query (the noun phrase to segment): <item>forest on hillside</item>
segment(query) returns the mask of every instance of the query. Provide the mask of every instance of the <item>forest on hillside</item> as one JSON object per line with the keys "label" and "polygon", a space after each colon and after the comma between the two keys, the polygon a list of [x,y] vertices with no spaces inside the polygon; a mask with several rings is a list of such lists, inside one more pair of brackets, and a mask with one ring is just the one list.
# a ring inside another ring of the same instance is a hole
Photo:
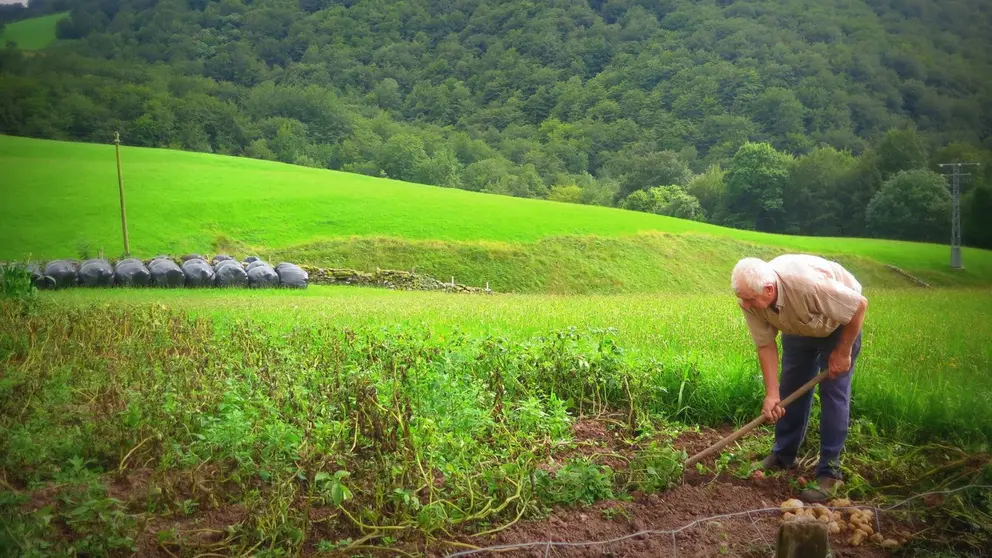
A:
{"label": "forest on hillside", "polygon": [[964,185],[964,244],[992,248],[992,133],[992,7],[981,0],[702,0],[33,0],[28,8],[0,9],[3,25],[33,15],[70,10],[57,27],[58,43],[42,51],[22,51],[13,43],[0,50],[0,134],[109,143],[118,129],[125,144],[237,155],[499,194],[623,207],[743,228],[803,235],[873,236],[948,243],[952,200],[939,163],[979,162]]}

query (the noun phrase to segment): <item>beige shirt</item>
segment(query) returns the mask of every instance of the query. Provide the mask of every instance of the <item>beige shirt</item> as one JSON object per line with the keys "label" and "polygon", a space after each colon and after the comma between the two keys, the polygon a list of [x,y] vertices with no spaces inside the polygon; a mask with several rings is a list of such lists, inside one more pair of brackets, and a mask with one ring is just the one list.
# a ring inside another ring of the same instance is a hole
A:
{"label": "beige shirt", "polygon": [[774,343],[778,332],[811,337],[827,337],[841,325],[849,323],[861,303],[861,284],[838,263],[811,255],[782,255],[769,262],[777,277],[778,296],[775,304],[765,309],[742,309],[750,332],[756,346],[760,347]]}

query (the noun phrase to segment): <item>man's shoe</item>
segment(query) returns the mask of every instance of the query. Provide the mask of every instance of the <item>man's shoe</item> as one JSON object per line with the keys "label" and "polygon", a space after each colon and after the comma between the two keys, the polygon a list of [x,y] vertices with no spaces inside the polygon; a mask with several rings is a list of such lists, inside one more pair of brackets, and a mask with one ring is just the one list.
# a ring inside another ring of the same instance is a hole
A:
{"label": "man's shoe", "polygon": [[837,492],[844,484],[842,480],[829,477],[818,477],[816,480],[817,488],[808,488],[802,491],[800,495],[801,500],[808,503],[823,503],[833,498]]}
{"label": "man's shoe", "polygon": [[777,471],[794,467],[791,465],[786,465],[780,460],[776,454],[770,453],[768,456],[757,464],[758,469],[765,471]]}

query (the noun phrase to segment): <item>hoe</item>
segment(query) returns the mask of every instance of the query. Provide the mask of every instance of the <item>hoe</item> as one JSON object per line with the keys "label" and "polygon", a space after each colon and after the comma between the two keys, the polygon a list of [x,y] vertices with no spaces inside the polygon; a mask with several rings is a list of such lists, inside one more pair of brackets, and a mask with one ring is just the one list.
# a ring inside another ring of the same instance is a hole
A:
{"label": "hoe", "polygon": [[[725,437],[699,453],[686,460],[685,465],[686,468],[690,467],[710,455],[718,451],[741,437],[766,421],[764,414],[759,416],[733,433]],[[823,369],[819,374],[781,401],[780,405],[784,408],[796,399],[802,396],[827,377],[828,371]]]}

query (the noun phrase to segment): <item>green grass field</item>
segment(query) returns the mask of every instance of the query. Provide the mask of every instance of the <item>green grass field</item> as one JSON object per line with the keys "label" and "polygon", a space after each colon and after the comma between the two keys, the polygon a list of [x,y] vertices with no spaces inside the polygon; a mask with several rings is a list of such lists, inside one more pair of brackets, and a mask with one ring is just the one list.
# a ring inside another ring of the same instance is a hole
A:
{"label": "green grass field", "polygon": [[56,24],[62,19],[68,16],[70,12],[61,12],[55,14],[27,19],[13,23],[5,27],[0,37],[0,49],[12,40],[20,50],[41,50],[56,40]]}
{"label": "green grass field", "polygon": [[[131,252],[140,256],[228,250],[327,266],[410,269],[479,286],[488,280],[494,289],[521,292],[649,292],[682,288],[724,290],[729,269],[738,258],[752,254],[769,256],[793,250],[835,256],[878,287],[907,284],[882,266],[892,263],[936,285],[992,285],[992,251],[964,249],[965,270],[950,271],[947,246],[878,240],[795,237],[743,231],[631,211],[482,194],[249,159],[165,150],[123,147],[122,152]],[[114,146],[0,137],[0,164],[6,171],[0,187],[0,259],[94,256],[101,247],[109,257],[122,252]]]}

